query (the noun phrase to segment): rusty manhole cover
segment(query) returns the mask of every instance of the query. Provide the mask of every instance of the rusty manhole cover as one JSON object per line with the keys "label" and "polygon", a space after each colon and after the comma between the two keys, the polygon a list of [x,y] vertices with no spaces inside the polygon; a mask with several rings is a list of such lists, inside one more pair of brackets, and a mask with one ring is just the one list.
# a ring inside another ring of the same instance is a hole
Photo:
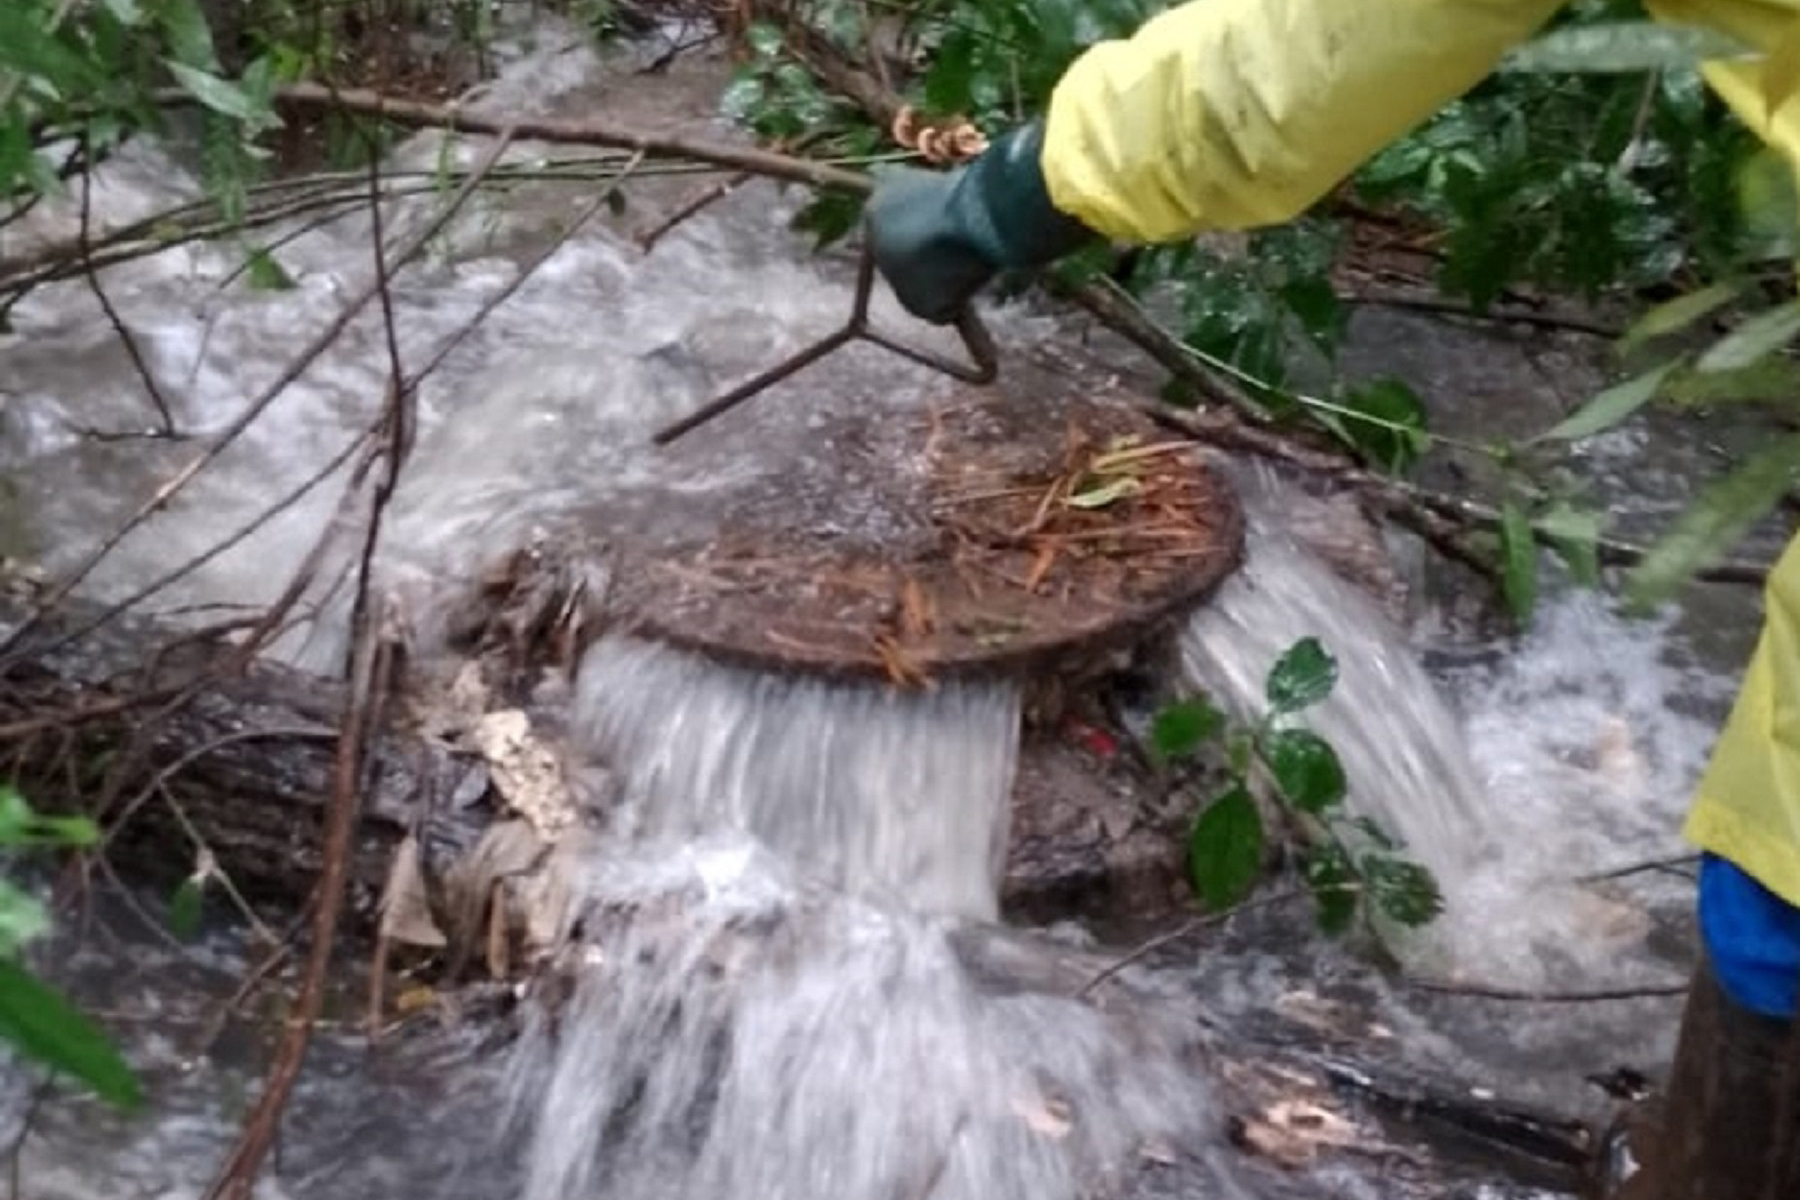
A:
{"label": "rusty manhole cover", "polygon": [[1059,657],[1079,655],[1122,643],[1202,601],[1241,561],[1244,519],[1235,495],[1192,442],[1168,440],[1148,419],[1125,406],[1077,400],[1039,408],[985,403],[973,388],[920,424],[914,444],[877,488],[905,531],[884,542],[842,537],[838,524],[816,508],[748,505],[701,544],[640,551],[621,574],[624,624],[641,635],[744,666],[917,685],[938,677],[1027,672]]}

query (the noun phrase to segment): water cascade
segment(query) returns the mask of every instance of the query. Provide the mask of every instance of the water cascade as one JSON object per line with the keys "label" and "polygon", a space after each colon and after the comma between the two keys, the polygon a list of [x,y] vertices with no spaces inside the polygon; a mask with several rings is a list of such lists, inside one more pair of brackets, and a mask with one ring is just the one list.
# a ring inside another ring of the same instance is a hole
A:
{"label": "water cascade", "polygon": [[[1074,998],[1083,976],[1038,966],[1038,981],[981,968],[992,917],[1017,737],[1019,694],[1012,684],[963,684],[910,693],[731,670],[646,643],[607,638],[591,649],[581,672],[578,719],[593,749],[623,767],[624,801],[612,841],[579,882],[578,910],[589,947],[563,1008],[544,1017],[515,1064],[521,1115],[532,1129],[524,1200],[588,1197],[806,1196],[1070,1199],[1144,1167],[1161,1148],[1190,1145],[1219,1119],[1175,1026],[1140,1013],[1127,1021]],[[1235,1195],[1221,1170],[1217,1196]]]}

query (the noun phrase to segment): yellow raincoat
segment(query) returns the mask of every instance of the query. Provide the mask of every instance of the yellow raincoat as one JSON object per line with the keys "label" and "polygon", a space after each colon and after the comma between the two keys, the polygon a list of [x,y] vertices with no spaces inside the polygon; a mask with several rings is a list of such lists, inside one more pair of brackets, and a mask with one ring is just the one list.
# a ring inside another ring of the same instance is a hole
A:
{"label": "yellow raincoat", "polygon": [[[1047,114],[1042,166],[1055,206],[1117,241],[1154,244],[1208,230],[1242,229],[1282,223],[1302,213],[1364,161],[1488,75],[1506,52],[1534,34],[1562,7],[1560,0],[1191,0],[1148,21],[1132,37],[1096,45],[1075,62],[1057,85]],[[1741,693],[1701,783],[1684,832],[1696,844],[1734,863],[1791,905],[1800,906],[1800,538],[1788,547],[1767,588],[1765,626]],[[1800,0],[1648,0],[1646,7],[1661,20],[1709,27],[1766,51],[1797,27]],[[1754,131],[1800,165],[1800,97],[1789,97],[1772,116],[1766,110],[1761,55],[1707,64],[1706,81]]]}

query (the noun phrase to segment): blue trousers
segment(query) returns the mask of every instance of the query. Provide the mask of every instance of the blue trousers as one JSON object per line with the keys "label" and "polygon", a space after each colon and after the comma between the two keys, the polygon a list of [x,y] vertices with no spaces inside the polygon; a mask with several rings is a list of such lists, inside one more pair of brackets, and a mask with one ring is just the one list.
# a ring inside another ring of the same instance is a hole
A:
{"label": "blue trousers", "polygon": [[1728,861],[1710,853],[1702,856],[1699,884],[1698,909],[1700,929],[1714,977],[1728,998],[1742,1007],[1767,1017],[1790,1019],[1795,1013],[1797,988],[1800,984],[1800,909],[1791,906]]}

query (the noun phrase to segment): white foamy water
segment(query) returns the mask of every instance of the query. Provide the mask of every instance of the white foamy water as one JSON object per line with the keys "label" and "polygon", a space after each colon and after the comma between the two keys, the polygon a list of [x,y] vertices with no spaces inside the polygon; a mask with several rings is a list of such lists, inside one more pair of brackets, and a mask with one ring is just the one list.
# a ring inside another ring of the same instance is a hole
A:
{"label": "white foamy water", "polygon": [[687,654],[621,638],[603,638],[583,660],[576,720],[585,727],[585,747],[601,762],[617,763],[625,786],[616,828],[639,842],[678,844],[722,830],[743,831],[821,884],[921,912],[989,919],[995,916],[1018,740],[1020,697],[1015,684],[948,683],[921,694],[724,668]]}
{"label": "white foamy water", "polygon": [[1479,790],[1456,719],[1419,663],[1417,653],[1372,600],[1292,542],[1265,514],[1252,516],[1245,565],[1222,585],[1209,604],[1189,618],[1181,643],[1181,673],[1190,684],[1227,701],[1242,719],[1259,715],[1265,706],[1265,678],[1280,655],[1303,637],[1316,637],[1338,663],[1338,681],[1325,703],[1304,713],[1304,720],[1337,749],[1350,783],[1350,804],[1400,836],[1427,865],[1447,866],[1485,837]]}
{"label": "white foamy water", "polygon": [[[576,954],[574,994],[527,1041],[516,1067],[522,1119],[531,1132],[525,1200],[591,1197],[817,1196],[1061,1200],[1119,1188],[1154,1146],[1210,1142],[1219,1114],[1171,1016],[1111,1015],[1074,998],[1075,974],[1057,991],[972,974],[956,936],[994,918],[1018,730],[1018,692],[1008,684],[966,684],[908,693],[730,670],[665,649],[609,638],[591,650],[582,667],[576,719],[590,750],[624,770],[622,813],[577,887],[584,951]],[[1239,1194],[1222,1175],[1207,1194]]]}
{"label": "white foamy water", "polygon": [[[591,946],[570,995],[527,1036],[514,1065],[520,1120],[526,1132],[523,1200],[569,1197],[695,1200],[724,1194],[1018,1200],[1119,1193],[1161,1147],[1178,1146],[1223,1160],[1215,1132],[1220,1115],[1197,1064],[1183,1057],[1179,1025],[1149,1016],[1115,1016],[1054,991],[984,982],[956,945],[958,923],[795,885],[792,868],[744,842],[716,836],[692,844],[661,863],[597,861],[584,898]],[[1206,1196],[1245,1196],[1222,1163],[1204,1183]]]}
{"label": "white foamy water", "polygon": [[1181,642],[1181,677],[1244,715],[1261,711],[1266,674],[1281,653],[1301,637],[1315,636],[1337,660],[1340,678],[1330,698],[1300,718],[1332,744],[1346,768],[1349,811],[1375,819],[1439,879],[1447,907],[1423,932],[1388,931],[1389,940],[1415,967],[1438,977],[1496,981],[1510,988],[1574,988],[1669,980],[1669,967],[1643,955],[1651,918],[1642,900],[1584,882],[1585,877],[1683,849],[1677,833],[1688,790],[1704,763],[1729,686],[1714,670],[1670,666],[1669,621],[1622,618],[1594,594],[1550,594],[1526,636],[1485,656],[1493,665],[1460,671],[1442,683],[1426,672],[1417,646],[1369,598],[1294,544],[1272,516],[1280,501],[1258,501],[1246,564],[1188,624]]}

